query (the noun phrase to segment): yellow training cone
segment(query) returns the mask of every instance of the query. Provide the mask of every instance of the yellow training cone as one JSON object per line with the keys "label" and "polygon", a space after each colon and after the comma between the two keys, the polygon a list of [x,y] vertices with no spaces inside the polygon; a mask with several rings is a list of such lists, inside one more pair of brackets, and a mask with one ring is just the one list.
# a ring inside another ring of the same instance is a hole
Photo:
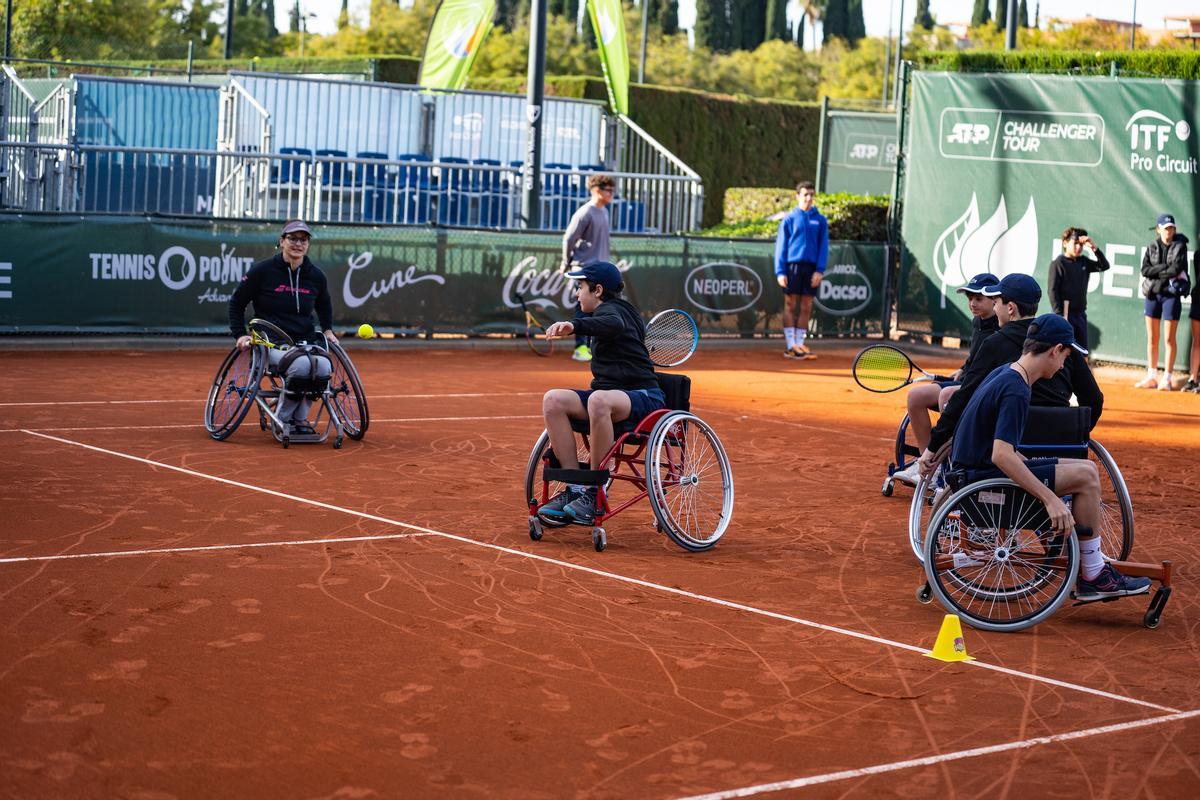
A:
{"label": "yellow training cone", "polygon": [[944,618],[935,644],[932,651],[923,654],[928,657],[947,662],[976,660],[967,654],[960,621],[957,615],[947,614]]}

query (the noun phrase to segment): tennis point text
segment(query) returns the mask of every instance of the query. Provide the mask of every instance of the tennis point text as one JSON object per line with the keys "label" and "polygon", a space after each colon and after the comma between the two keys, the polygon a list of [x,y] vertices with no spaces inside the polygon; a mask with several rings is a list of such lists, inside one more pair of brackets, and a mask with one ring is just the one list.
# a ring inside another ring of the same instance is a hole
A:
{"label": "tennis point text", "polygon": [[238,283],[254,262],[254,257],[236,257],[236,249],[222,243],[220,256],[195,256],[189,249],[179,246],[169,247],[159,255],[136,253],[89,253],[93,280],[110,281],[133,280],[154,280],[157,276],[169,289],[178,290],[186,288],[196,281],[223,284]]}

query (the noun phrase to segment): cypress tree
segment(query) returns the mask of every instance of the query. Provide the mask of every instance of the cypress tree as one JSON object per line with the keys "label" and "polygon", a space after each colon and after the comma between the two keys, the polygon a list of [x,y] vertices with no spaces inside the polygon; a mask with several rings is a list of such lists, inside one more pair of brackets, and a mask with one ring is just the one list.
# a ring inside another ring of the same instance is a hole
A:
{"label": "cypress tree", "polygon": [[695,39],[697,45],[713,51],[726,52],[731,48],[731,32],[726,0],[696,0],[696,19],[694,31]]}
{"label": "cypress tree", "polygon": [[1029,29],[1029,20],[1028,9],[1026,0],[1020,0],[1018,10],[1018,26]]}
{"label": "cypress tree", "polygon": [[752,50],[758,47],[764,40],[766,29],[765,9],[762,0],[734,0],[731,4],[731,44],[734,49]]}
{"label": "cypress tree", "polygon": [[918,0],[915,21],[916,25],[927,30],[931,30],[935,27],[936,22],[931,13],[929,5],[929,0]]}
{"label": "cypress tree", "polygon": [[765,40],[780,39],[789,41],[793,38],[787,22],[787,10],[788,0],[768,0],[765,13],[766,21]]}
{"label": "cypress tree", "polygon": [[991,14],[989,4],[989,0],[975,0],[975,3],[971,20],[971,26],[975,27],[987,24],[991,19]]}
{"label": "cypress tree", "polygon": [[847,5],[846,34],[846,40],[853,45],[865,37],[865,24],[862,6],[862,0],[848,0]]}
{"label": "cypress tree", "polygon": [[659,4],[658,17],[663,35],[673,35],[679,32],[678,19],[678,0],[658,0]]}
{"label": "cypress tree", "polygon": [[997,8],[995,18],[995,25],[998,30],[1005,30],[1007,26],[1007,11],[1008,7],[1007,0],[997,0]]}

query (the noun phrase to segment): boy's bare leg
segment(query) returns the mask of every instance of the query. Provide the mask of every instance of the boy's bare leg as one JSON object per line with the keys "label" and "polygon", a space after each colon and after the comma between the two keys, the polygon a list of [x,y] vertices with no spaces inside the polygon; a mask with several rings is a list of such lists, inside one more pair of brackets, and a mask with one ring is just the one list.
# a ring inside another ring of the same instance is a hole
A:
{"label": "boy's bare leg", "polygon": [[1059,459],[1055,472],[1055,491],[1059,496],[1073,495],[1072,506],[1072,514],[1076,524],[1090,528],[1097,537],[1100,533],[1103,520],[1098,469],[1093,462],[1083,459],[1064,459]]}
{"label": "boy's bare leg", "polygon": [[782,315],[783,319],[783,327],[797,327],[797,318],[800,296],[793,294],[784,294],[784,303]]}
{"label": "boy's bare leg", "polygon": [[586,419],[588,415],[577,393],[567,389],[554,389],[546,392],[543,399],[543,413],[552,448],[562,468],[567,469],[579,469],[575,435],[570,423],[571,419]]}
{"label": "boy's bare leg", "polygon": [[614,423],[627,419],[631,412],[631,404],[629,396],[622,390],[600,390],[590,394],[587,410],[590,426],[590,465],[593,470],[604,469],[601,461],[608,452],[614,442]]}
{"label": "boy's bare leg", "polygon": [[813,303],[813,295],[799,295],[799,318],[796,324],[796,328],[807,330],[809,325]]}
{"label": "boy's bare leg", "polygon": [[912,387],[908,393],[906,403],[907,411],[909,418],[909,428],[919,451],[927,447],[930,438],[932,425],[928,411],[937,408],[941,387],[934,383],[923,383]]}

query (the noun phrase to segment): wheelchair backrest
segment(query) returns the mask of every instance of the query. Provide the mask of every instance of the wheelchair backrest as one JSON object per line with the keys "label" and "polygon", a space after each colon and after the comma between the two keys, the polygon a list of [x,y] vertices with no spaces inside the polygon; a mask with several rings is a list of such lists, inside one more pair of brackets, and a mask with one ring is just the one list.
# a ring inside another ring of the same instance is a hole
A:
{"label": "wheelchair backrest", "polygon": [[1091,407],[1059,407],[1031,406],[1027,416],[1025,429],[1018,450],[1028,457],[1063,457],[1086,458],[1087,448],[1091,427]]}
{"label": "wheelchair backrest", "polygon": [[690,411],[690,391],[691,383],[688,375],[664,373],[658,372],[656,375],[660,388],[663,392],[667,410]]}

